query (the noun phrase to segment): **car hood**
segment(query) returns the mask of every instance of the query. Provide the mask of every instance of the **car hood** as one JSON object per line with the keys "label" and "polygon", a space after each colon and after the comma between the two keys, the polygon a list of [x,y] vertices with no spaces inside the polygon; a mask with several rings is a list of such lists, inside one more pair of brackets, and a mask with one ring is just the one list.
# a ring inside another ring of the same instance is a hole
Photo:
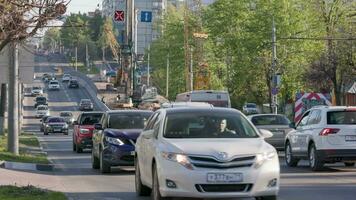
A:
{"label": "car hood", "polygon": [[253,155],[257,153],[261,153],[267,151],[274,151],[274,148],[268,144],[261,138],[243,138],[233,139],[229,138],[225,139],[219,139],[214,138],[210,139],[171,139],[163,141],[163,151],[193,155],[209,155],[217,157],[219,153],[224,152],[230,156],[243,155]]}
{"label": "car hood", "polygon": [[126,138],[136,140],[141,133],[142,131],[142,129],[105,129],[105,135],[110,137],[119,138]]}

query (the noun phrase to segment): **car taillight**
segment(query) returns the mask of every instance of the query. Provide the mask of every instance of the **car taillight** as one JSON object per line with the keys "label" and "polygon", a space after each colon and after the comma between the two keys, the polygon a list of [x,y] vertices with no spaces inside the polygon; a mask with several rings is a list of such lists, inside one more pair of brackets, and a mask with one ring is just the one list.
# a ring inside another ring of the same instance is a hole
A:
{"label": "car taillight", "polygon": [[325,128],[318,134],[321,136],[326,136],[330,134],[337,134],[335,133],[339,132],[340,129],[332,128]]}

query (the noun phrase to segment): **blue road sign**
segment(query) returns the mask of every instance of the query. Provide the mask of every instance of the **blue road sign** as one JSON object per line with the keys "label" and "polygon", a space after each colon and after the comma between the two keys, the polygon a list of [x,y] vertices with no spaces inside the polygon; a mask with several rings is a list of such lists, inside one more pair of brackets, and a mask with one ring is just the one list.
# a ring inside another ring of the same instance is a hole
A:
{"label": "blue road sign", "polygon": [[141,22],[152,22],[152,12],[150,11],[141,11]]}

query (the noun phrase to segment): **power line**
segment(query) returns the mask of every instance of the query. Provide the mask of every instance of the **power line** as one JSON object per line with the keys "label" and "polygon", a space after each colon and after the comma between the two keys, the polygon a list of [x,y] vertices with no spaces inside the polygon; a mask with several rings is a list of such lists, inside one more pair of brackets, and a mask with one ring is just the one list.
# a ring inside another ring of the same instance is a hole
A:
{"label": "power line", "polygon": [[332,38],[324,37],[326,38],[320,37],[314,37],[316,38],[310,37],[280,37],[276,39],[287,40],[348,40],[348,41],[352,40],[356,40],[356,38]]}

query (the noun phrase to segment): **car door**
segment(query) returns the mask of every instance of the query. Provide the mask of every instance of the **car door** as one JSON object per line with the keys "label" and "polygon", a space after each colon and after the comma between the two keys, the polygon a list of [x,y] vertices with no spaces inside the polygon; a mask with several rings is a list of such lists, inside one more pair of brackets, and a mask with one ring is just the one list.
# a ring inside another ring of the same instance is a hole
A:
{"label": "car door", "polygon": [[79,133],[79,122],[80,124],[82,114],[80,114],[77,119],[77,125],[76,123],[73,127],[73,140],[76,144],[77,140],[77,137]]}
{"label": "car door", "polygon": [[297,124],[295,132],[292,134],[291,135],[290,141],[293,153],[297,155],[302,155],[302,141],[304,136],[304,132],[306,128],[309,117],[310,112],[308,111],[306,112],[305,112],[298,124]]}
{"label": "car door", "polygon": [[106,128],[106,123],[108,115],[106,114],[104,114],[104,115],[100,121],[99,123],[102,125],[103,129],[103,130],[99,130],[94,129],[93,132],[92,141],[93,139],[93,147],[92,151],[94,151],[94,155],[98,157],[99,157],[100,152],[100,148],[101,144],[102,133],[105,128]]}
{"label": "car door", "polygon": [[311,141],[313,131],[313,127],[318,123],[318,118],[320,114],[320,110],[311,110],[309,114],[309,117],[307,121],[305,126],[303,126],[303,131],[298,135],[299,145],[301,149],[301,153],[305,156],[309,155],[308,154],[308,147],[310,139]]}

